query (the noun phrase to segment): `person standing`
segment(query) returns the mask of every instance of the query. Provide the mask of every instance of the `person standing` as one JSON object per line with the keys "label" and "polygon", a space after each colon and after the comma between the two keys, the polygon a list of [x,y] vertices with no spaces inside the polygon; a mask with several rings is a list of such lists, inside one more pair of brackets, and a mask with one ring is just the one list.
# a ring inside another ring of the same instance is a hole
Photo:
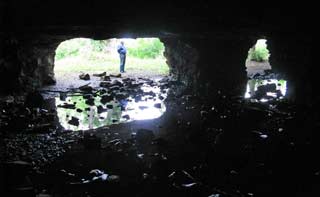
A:
{"label": "person standing", "polygon": [[125,72],[125,68],[126,54],[127,51],[123,41],[121,41],[120,44],[117,49],[118,52],[120,57],[120,73],[124,73]]}

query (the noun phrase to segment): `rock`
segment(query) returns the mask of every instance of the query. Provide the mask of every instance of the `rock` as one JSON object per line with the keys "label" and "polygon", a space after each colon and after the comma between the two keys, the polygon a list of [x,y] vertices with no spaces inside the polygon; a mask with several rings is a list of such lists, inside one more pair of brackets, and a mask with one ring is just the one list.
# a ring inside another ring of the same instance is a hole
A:
{"label": "rock", "polygon": [[262,85],[257,87],[257,91],[255,91],[254,96],[251,98],[255,98],[259,100],[266,96],[267,96],[267,92],[275,92],[276,90],[276,84],[265,84],[267,85]]}
{"label": "rock", "polygon": [[71,120],[68,121],[68,123],[75,126],[79,126],[79,119],[75,117],[72,117]]}
{"label": "rock", "polygon": [[110,175],[109,177],[108,175],[107,181],[110,182],[115,183],[116,182],[120,182],[120,176],[116,175]]}
{"label": "rock", "polygon": [[144,92],[144,95],[148,95],[154,97],[157,95],[152,91],[147,91],[149,92]]}
{"label": "rock", "polygon": [[197,185],[194,178],[187,172],[184,170],[180,170],[182,171],[175,171],[171,173],[168,177],[170,181],[171,181],[173,186],[177,188],[189,188],[194,186]]}
{"label": "rock", "polygon": [[146,144],[151,143],[155,136],[154,135],[153,131],[145,129],[139,129],[136,134],[136,139],[139,144]]}
{"label": "rock", "polygon": [[36,197],[52,197],[52,195],[43,193],[39,193],[41,194],[37,194]]}
{"label": "rock", "polygon": [[149,107],[147,106],[139,106],[139,109],[142,110],[147,109]]}
{"label": "rock", "polygon": [[115,97],[117,100],[122,100],[127,98],[129,96],[123,93],[118,93],[120,94],[116,94]]}
{"label": "rock", "polygon": [[61,101],[65,101],[67,97],[67,93],[64,92],[60,92],[59,97]]}
{"label": "rock", "polygon": [[129,115],[125,115],[121,117],[127,120],[131,119],[130,118],[130,116]]}
{"label": "rock", "polygon": [[109,104],[105,106],[109,109],[113,109],[113,105],[111,104]]}
{"label": "rock", "polygon": [[219,194],[212,194],[207,197],[221,197],[223,195]]}
{"label": "rock", "polygon": [[94,98],[89,98],[91,99],[88,99],[84,102],[88,105],[93,106],[96,104],[94,102]]}
{"label": "rock", "polygon": [[34,126],[29,129],[33,132],[47,132],[51,129],[49,128],[53,128],[55,126],[51,123],[41,123],[43,124],[38,124],[32,125]]}
{"label": "rock", "polygon": [[112,101],[114,97],[111,95],[109,95],[105,94],[107,95],[102,95],[101,98],[100,102],[103,104],[107,104],[105,103]]}
{"label": "rock", "polygon": [[141,95],[137,95],[137,97],[136,95],[134,99],[136,103],[137,102],[138,102],[142,100],[142,96]]}
{"label": "rock", "polygon": [[155,109],[156,108],[159,108],[160,110],[161,106],[161,103],[158,103],[154,104]]}
{"label": "rock", "polygon": [[63,105],[59,105],[56,107],[59,107],[69,109],[76,109],[75,105],[73,104],[64,103]]}
{"label": "rock", "polygon": [[14,103],[15,102],[15,98],[13,96],[9,95],[9,96],[4,97],[6,98],[1,99],[1,101],[4,100],[4,102],[8,104],[9,103]]}
{"label": "rock", "polygon": [[100,149],[101,147],[101,139],[91,133],[86,133],[84,136],[83,143],[85,148],[88,149]]}
{"label": "rock", "polygon": [[108,89],[111,91],[115,91],[120,90],[120,86],[116,85],[114,85]]}
{"label": "rock", "polygon": [[105,181],[115,183],[120,181],[120,177],[117,175],[110,175],[101,170],[95,169],[93,170],[91,170],[89,174],[91,174],[86,178],[88,179],[80,179],[83,180],[79,183],[80,182],[72,182],[71,185],[80,185],[84,184],[93,183],[103,182]]}
{"label": "rock", "polygon": [[93,75],[93,76],[100,77],[106,76],[106,72],[102,72],[104,73],[94,74]]}
{"label": "rock", "polygon": [[44,102],[44,98],[43,97],[40,93],[41,92],[36,91],[29,93],[26,97],[25,101],[25,105],[29,107],[38,107],[42,106]]}
{"label": "rock", "polygon": [[87,85],[81,86],[79,88],[81,91],[89,93],[92,92],[93,88],[90,86],[88,85],[90,84],[85,84]]}
{"label": "rock", "polygon": [[123,87],[123,83],[122,82],[118,80],[115,80],[111,82],[113,83],[111,84],[116,85],[122,87]]}
{"label": "rock", "polygon": [[277,99],[278,98],[284,96],[281,91],[282,90],[276,90],[275,92],[276,94]]}
{"label": "rock", "polygon": [[102,95],[108,92],[106,91],[108,90],[101,88],[103,89],[99,89],[98,91],[100,94],[101,95]]}
{"label": "rock", "polygon": [[103,81],[111,81],[111,78],[109,76],[105,76],[101,78]]}
{"label": "rock", "polygon": [[129,78],[126,78],[122,79],[123,82],[128,83],[132,81],[134,81],[134,79]]}
{"label": "rock", "polygon": [[92,170],[88,173],[91,174],[94,176],[99,176],[103,174],[104,174],[104,172],[98,169],[93,169],[95,170]]}
{"label": "rock", "polygon": [[79,113],[82,113],[83,111],[83,110],[78,108],[75,110]]}
{"label": "rock", "polygon": [[101,81],[103,82],[100,82],[99,86],[101,87],[105,87],[106,88],[112,85],[111,83],[106,81]]}
{"label": "rock", "polygon": [[110,74],[110,78],[111,77],[121,78],[121,74],[120,73],[116,75]]}
{"label": "rock", "polygon": [[202,110],[201,112],[200,110],[200,116],[203,118],[207,117],[209,113],[206,111]]}
{"label": "rock", "polygon": [[90,80],[90,75],[88,74],[84,74],[84,73],[80,75],[79,74],[79,78],[82,80]]}
{"label": "rock", "polygon": [[98,114],[102,113],[107,111],[108,110],[102,107],[104,106],[99,105],[97,108],[97,110]]}
{"label": "rock", "polygon": [[84,94],[82,97],[85,99],[91,99],[93,96],[90,94]]}
{"label": "rock", "polygon": [[198,184],[194,182],[193,183],[183,184],[180,186],[187,188],[193,187],[194,186]]}
{"label": "rock", "polygon": [[28,162],[19,160],[20,161],[15,161],[5,163],[11,165],[28,166],[31,166],[32,164]]}

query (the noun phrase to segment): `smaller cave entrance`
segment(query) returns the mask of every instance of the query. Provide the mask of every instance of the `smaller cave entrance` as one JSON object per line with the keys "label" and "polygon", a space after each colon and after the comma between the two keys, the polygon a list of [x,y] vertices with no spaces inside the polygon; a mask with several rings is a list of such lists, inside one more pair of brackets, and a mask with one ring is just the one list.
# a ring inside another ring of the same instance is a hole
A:
{"label": "smaller cave entrance", "polygon": [[258,39],[256,43],[253,47],[249,49],[248,54],[248,56],[246,60],[246,65],[247,75],[249,78],[253,78],[259,75],[264,75],[264,74],[272,69],[269,60],[270,54],[266,44],[267,40],[265,39]]}
{"label": "smaller cave entrance", "polygon": [[246,60],[246,67],[247,75],[248,79],[246,92],[245,94],[245,98],[249,98],[254,101],[262,102],[266,102],[274,100],[282,99],[285,97],[287,89],[287,81],[282,78],[272,71],[271,65],[269,61],[270,53],[267,47],[267,39],[258,39],[254,46],[248,50],[248,56]]}

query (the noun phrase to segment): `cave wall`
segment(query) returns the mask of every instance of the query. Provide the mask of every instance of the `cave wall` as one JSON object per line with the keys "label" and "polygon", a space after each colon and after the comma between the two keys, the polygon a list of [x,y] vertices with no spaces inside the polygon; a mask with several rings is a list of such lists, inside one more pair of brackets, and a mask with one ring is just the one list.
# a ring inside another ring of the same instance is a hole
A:
{"label": "cave wall", "polygon": [[225,94],[240,95],[244,95],[247,78],[245,70],[245,60],[247,55],[248,49],[252,44],[252,38],[248,37],[243,38],[236,36],[216,36],[218,37],[178,39],[180,38],[172,38],[162,39],[166,49],[164,54],[171,69],[172,74],[180,81],[184,83],[187,87],[191,87],[194,92],[202,95],[213,96],[218,92]]}
{"label": "cave wall", "polygon": [[[53,70],[54,58],[54,52],[59,43],[70,38],[85,37],[96,39],[102,39],[126,37],[159,37],[164,42],[166,49],[165,55],[173,75],[187,87],[195,92],[204,95],[213,95],[220,91],[238,95],[244,95],[246,82],[245,62],[249,48],[262,36],[266,36],[268,47],[271,53],[270,62],[275,71],[283,74],[288,81],[290,97],[296,100],[307,100],[315,97],[317,87],[314,82],[316,66],[312,61],[312,42],[314,36],[306,21],[311,22],[313,18],[311,11],[303,15],[292,7],[288,9],[279,5],[275,6],[271,4],[265,5],[256,12],[243,3],[234,4],[223,7],[210,5],[209,1],[187,2],[183,4],[171,1],[151,2],[147,4],[143,2],[119,2],[116,8],[110,7],[108,2],[94,1],[48,1],[32,0],[24,2],[16,0],[6,1],[0,0],[0,7],[0,77],[1,86],[0,92],[13,91],[17,89],[27,91],[55,82]],[[305,9],[305,6],[298,4],[299,10]]]}
{"label": "cave wall", "polygon": [[41,40],[36,39],[32,40],[21,38],[16,38],[12,36],[8,36],[6,37],[2,37],[1,41],[1,46],[0,50],[1,54],[0,59],[0,65],[1,87],[0,91],[5,93],[16,92],[31,91],[44,85],[54,84],[55,82],[54,74],[53,70],[54,66],[54,60],[56,43],[54,41],[53,43],[49,42],[41,43]]}
{"label": "cave wall", "polygon": [[313,60],[313,45],[314,41],[312,36],[308,35],[304,35],[294,34],[295,35],[271,36],[268,40],[268,47],[271,53],[270,60],[271,65],[273,70],[277,73],[283,78],[287,80],[287,95],[290,99],[295,101],[299,103],[305,103],[311,105],[319,101],[318,94],[317,78],[318,72],[314,61]]}
{"label": "cave wall", "polygon": [[33,41],[34,42],[25,42],[21,41],[21,47],[18,53],[21,64],[21,68],[20,79],[22,83],[27,85],[26,89],[32,89],[40,87],[44,85],[48,85],[56,83],[55,82],[53,67],[54,69],[55,44],[51,43],[41,43],[41,40],[37,40],[37,42]]}
{"label": "cave wall", "polygon": [[18,55],[18,45],[17,40],[9,38],[4,36],[0,36],[0,88],[0,92],[5,94],[12,91],[17,91],[21,85],[19,82],[19,77],[21,70],[21,66]]}

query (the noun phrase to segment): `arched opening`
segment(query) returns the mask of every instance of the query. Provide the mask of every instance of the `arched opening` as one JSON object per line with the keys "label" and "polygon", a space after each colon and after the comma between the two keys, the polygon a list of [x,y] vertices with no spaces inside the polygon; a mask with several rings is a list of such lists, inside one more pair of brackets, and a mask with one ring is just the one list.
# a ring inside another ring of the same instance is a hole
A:
{"label": "arched opening", "polygon": [[[154,119],[159,117],[167,110],[163,102],[167,93],[167,88],[161,87],[161,79],[169,74],[169,69],[164,56],[164,45],[159,38],[116,39],[100,40],[96,40],[85,38],[75,38],[62,42],[56,49],[54,70],[58,89],[63,92],[55,98],[55,103],[57,107],[57,113],[61,126],[69,130],[83,130],[92,129],[108,125],[138,120]],[[122,73],[121,66],[122,58],[119,49],[127,51]]]}
{"label": "arched opening", "polygon": [[79,80],[79,75],[84,74],[89,74],[81,79],[94,81],[97,78],[91,77],[95,74],[106,72],[106,75],[116,75],[120,73],[120,60],[117,48],[121,41],[124,42],[127,52],[125,63],[125,71],[122,75],[126,77],[138,77],[157,78],[165,76],[169,74],[169,68],[163,55],[164,49],[164,45],[159,38],[116,39],[100,40],[96,40],[85,38],[74,38],[60,43],[56,50],[54,71],[58,86],[76,86],[77,82],[81,84]]}
{"label": "arched opening", "polygon": [[254,46],[248,50],[248,55],[246,61],[246,67],[247,75],[248,79],[246,92],[245,94],[245,98],[249,98],[254,101],[265,102],[276,99],[282,99],[286,96],[287,84],[286,80],[280,79],[282,78],[272,71],[272,67],[269,61],[269,58],[271,55],[267,47],[267,39],[258,39]]}
{"label": "arched opening", "polygon": [[269,62],[270,53],[268,49],[267,48],[267,40],[265,39],[258,39],[254,46],[253,47],[249,49],[248,54],[246,61],[247,76],[250,78],[253,78],[258,75],[262,75],[266,72],[270,70],[271,70],[271,66]]}

